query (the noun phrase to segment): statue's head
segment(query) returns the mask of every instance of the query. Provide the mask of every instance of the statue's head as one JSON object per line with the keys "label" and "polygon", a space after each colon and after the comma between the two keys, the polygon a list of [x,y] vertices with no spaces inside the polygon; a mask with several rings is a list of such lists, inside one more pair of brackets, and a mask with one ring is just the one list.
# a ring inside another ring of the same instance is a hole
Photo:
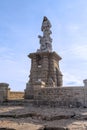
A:
{"label": "statue's head", "polygon": [[46,15],[45,17],[44,15],[43,21],[46,21],[47,19]]}

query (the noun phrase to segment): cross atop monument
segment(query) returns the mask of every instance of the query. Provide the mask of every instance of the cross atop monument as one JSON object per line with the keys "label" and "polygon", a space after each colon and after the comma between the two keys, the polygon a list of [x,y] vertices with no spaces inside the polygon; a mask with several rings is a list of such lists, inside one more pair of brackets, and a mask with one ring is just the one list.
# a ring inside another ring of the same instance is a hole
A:
{"label": "cross atop monument", "polygon": [[43,20],[41,28],[42,33],[43,31],[43,36],[40,36],[39,34],[38,38],[40,39],[40,49],[36,50],[39,52],[52,52],[52,37],[51,39],[50,34],[52,34],[51,29],[50,31],[51,25],[51,24],[47,17],[45,16],[44,15]]}

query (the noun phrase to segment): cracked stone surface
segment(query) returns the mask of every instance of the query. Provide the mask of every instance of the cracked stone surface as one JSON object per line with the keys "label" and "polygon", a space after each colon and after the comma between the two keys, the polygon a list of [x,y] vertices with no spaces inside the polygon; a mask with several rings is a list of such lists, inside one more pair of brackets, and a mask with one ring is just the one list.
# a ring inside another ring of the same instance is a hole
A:
{"label": "cracked stone surface", "polygon": [[16,130],[26,130],[24,129],[31,130],[44,130],[45,126],[47,128],[60,128],[66,130],[67,127],[68,129],[69,130],[87,130],[87,108],[83,109],[84,108],[58,108],[42,107],[30,106],[32,105],[28,106],[0,106],[0,128],[14,128]]}

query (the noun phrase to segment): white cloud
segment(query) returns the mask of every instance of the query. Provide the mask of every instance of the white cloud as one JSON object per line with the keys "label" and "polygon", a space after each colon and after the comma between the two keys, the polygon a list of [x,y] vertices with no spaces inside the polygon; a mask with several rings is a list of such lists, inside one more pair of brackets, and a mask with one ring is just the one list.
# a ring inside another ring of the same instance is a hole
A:
{"label": "white cloud", "polygon": [[66,24],[66,29],[69,33],[73,33],[78,31],[80,29],[80,25],[76,24],[68,24],[67,26]]}
{"label": "white cloud", "polygon": [[79,86],[83,86],[83,82],[80,77],[78,77],[69,72],[64,72],[63,83],[64,81],[64,86],[76,86],[74,85],[78,86],[81,85]]}
{"label": "white cloud", "polygon": [[[26,58],[28,57],[23,54],[19,54],[19,55],[14,53],[14,51],[9,48],[4,47],[0,47],[0,56],[1,54],[0,61],[0,74],[1,72],[0,78],[0,82],[6,82],[10,84],[10,88],[12,88],[12,90],[21,90],[25,89],[26,83],[28,80],[29,71],[28,70],[30,66],[31,65],[27,62],[30,61]],[[18,87],[17,85],[18,83]]]}
{"label": "white cloud", "polygon": [[70,47],[72,47],[72,53],[74,56],[74,57],[79,59],[86,60],[87,62],[87,44],[74,44]]}
{"label": "white cloud", "polygon": [[0,54],[3,53],[5,53],[11,51],[11,49],[3,46],[0,46]]}

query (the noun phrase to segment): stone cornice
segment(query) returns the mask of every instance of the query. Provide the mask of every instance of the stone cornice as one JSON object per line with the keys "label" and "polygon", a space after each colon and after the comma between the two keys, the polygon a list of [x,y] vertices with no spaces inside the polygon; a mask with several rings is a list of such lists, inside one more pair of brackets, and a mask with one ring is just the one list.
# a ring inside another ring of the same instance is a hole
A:
{"label": "stone cornice", "polygon": [[58,60],[59,60],[63,59],[54,51],[55,52],[39,52],[31,53],[27,56],[30,58],[36,57],[36,55],[44,56],[48,55],[47,56],[49,55],[50,57],[50,55],[54,57]]}

